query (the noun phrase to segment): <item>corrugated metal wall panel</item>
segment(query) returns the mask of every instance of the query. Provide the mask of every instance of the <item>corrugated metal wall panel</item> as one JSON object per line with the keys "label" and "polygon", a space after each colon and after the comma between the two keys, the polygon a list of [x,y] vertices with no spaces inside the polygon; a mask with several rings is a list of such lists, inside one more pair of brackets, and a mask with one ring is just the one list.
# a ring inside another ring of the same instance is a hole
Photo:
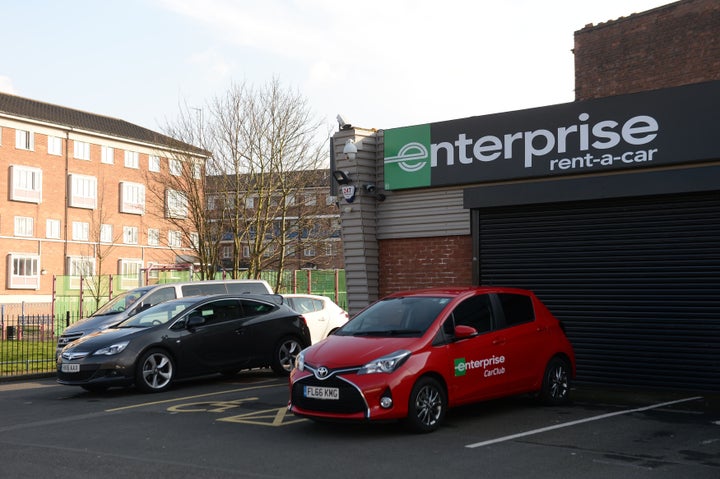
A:
{"label": "corrugated metal wall panel", "polygon": [[463,189],[442,189],[440,190],[408,191],[388,192],[386,200],[377,207],[377,239],[407,238],[441,236],[470,235],[469,211],[463,208]]}
{"label": "corrugated metal wall panel", "polygon": [[480,211],[480,277],[482,283],[509,285],[533,289],[564,324],[577,353],[579,380],[613,385],[637,385],[719,391],[720,387],[720,193],[712,193],[491,208]]}

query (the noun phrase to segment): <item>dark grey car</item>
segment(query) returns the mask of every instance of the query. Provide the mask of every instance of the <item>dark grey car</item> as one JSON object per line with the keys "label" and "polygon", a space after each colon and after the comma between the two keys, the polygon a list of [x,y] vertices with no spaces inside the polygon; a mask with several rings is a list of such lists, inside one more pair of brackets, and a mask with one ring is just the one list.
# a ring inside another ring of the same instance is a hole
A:
{"label": "dark grey car", "polygon": [[159,304],[107,329],[85,336],[64,348],[57,362],[57,380],[60,384],[80,386],[88,390],[103,390],[109,387],[134,385],[145,392],[159,392],[168,388],[174,380],[212,373],[233,374],[242,369],[270,366],[277,374],[289,374],[298,353],[310,344],[310,334],[304,318],[287,306],[280,295],[213,295],[178,299]]}

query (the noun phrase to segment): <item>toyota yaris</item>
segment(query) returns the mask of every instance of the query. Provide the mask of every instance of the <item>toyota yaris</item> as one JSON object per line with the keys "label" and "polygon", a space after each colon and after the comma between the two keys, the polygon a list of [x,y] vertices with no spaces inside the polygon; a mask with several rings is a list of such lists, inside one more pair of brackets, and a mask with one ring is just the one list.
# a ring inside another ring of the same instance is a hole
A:
{"label": "toyota yaris", "polygon": [[559,322],[532,292],[518,289],[494,287],[432,289],[396,293],[374,303],[359,313],[331,336],[301,352],[291,373],[289,409],[296,415],[319,420],[404,420],[411,429],[418,432],[432,432],[440,426],[448,407],[522,393],[537,393],[546,404],[559,405],[569,401],[570,380],[575,376],[574,352]]}

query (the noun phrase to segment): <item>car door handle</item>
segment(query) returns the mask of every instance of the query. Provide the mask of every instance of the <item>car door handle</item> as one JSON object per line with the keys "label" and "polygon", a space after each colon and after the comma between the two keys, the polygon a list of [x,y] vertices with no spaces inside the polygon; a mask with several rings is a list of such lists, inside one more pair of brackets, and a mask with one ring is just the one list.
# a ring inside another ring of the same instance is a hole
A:
{"label": "car door handle", "polygon": [[539,326],[536,331],[539,332],[545,332],[549,329],[547,327],[543,326]]}
{"label": "car door handle", "polygon": [[498,345],[505,344],[506,340],[507,339],[503,337],[499,337],[492,340],[492,344],[494,345]]}

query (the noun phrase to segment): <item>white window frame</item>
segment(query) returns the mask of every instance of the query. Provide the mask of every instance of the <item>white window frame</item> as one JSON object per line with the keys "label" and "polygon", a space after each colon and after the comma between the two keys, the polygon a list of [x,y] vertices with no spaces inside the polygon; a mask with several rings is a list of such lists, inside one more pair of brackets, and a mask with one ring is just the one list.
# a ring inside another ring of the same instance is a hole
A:
{"label": "white window frame", "polygon": [[141,215],[145,214],[145,186],[142,184],[130,182],[120,182],[120,212],[125,213]]}
{"label": "white window frame", "polygon": [[199,234],[196,232],[190,232],[189,235],[190,245],[195,251],[199,250]]}
{"label": "white window frame", "polygon": [[109,224],[101,224],[100,231],[100,242],[105,243],[113,243],[113,225]]}
{"label": "white window frame", "polygon": [[108,164],[114,164],[114,157],[115,155],[114,148],[106,145],[101,145],[101,163]]}
{"label": "white window frame", "polygon": [[316,255],[316,249],[314,245],[308,245],[304,247],[303,254],[304,257],[315,257]]}
{"label": "white window frame", "polygon": [[253,209],[254,207],[254,202],[255,198],[253,196],[249,196],[245,198],[245,208],[248,209]]}
{"label": "white window frame", "polygon": [[16,149],[31,151],[34,151],[34,132],[27,130],[16,129]]}
{"label": "white window frame", "polygon": [[172,248],[182,248],[182,232],[174,230],[170,230],[168,233],[168,246]]}
{"label": "white window frame", "polygon": [[68,282],[68,289],[80,289],[80,276],[86,277],[95,275],[96,263],[96,259],[93,257],[79,256],[68,256],[66,266],[67,275],[71,277]]}
{"label": "white window frame", "polygon": [[304,202],[306,206],[315,206],[317,203],[317,195],[312,193],[305,193],[304,196]]}
{"label": "white window frame", "polygon": [[90,144],[86,142],[75,140],[73,140],[73,158],[77,159],[90,161]]}
{"label": "white window frame", "polygon": [[62,156],[62,138],[54,136],[48,135],[48,155]]}
{"label": "white window frame", "polygon": [[139,228],[136,226],[123,226],[123,243],[133,245],[138,244],[139,234]]}
{"label": "white window frame", "polygon": [[10,168],[10,200],[41,204],[42,200],[42,169],[19,165],[11,165]]}
{"label": "white window frame", "polygon": [[156,155],[149,155],[149,161],[148,168],[150,172],[160,172],[161,168],[161,166],[160,157]]}
{"label": "white window frame", "polygon": [[233,246],[229,245],[224,245],[222,246],[221,247],[221,258],[224,259],[232,259]]}
{"label": "white window frame", "polygon": [[193,163],[193,178],[196,179],[201,179],[202,177],[202,168],[203,164],[202,161],[198,160],[194,160]]}
{"label": "white window frame", "polygon": [[34,237],[34,218],[25,216],[14,216],[14,236],[23,237]]}
{"label": "white window frame", "polygon": [[124,153],[124,166],[128,168],[139,169],[139,154],[138,152],[126,150]]}
{"label": "white window frame", "polygon": [[149,228],[148,231],[148,245],[151,246],[159,246],[160,242],[160,230],[156,228]]}
{"label": "white window frame", "polygon": [[73,241],[89,241],[89,222],[72,221],[72,235],[71,237]]}
{"label": "white window frame", "polygon": [[207,211],[211,211],[216,209],[217,200],[217,196],[213,195],[208,195],[206,200],[207,202]]}
{"label": "white window frame", "polygon": [[130,259],[122,258],[118,260],[118,273],[121,277],[121,287],[124,289],[129,289],[137,286],[140,273],[143,268],[143,261],[140,259]]}
{"label": "white window frame", "polygon": [[46,219],[46,238],[53,239],[61,239],[61,221],[57,219]]}
{"label": "white window frame", "polygon": [[166,215],[167,218],[174,218],[178,219],[187,218],[188,214],[188,202],[185,193],[177,190],[167,189],[166,192],[166,199],[165,203]]}
{"label": "white window frame", "polygon": [[97,206],[97,179],[92,176],[70,173],[69,176],[70,189],[69,202],[69,206],[73,207],[89,209],[95,209]]}
{"label": "white window frame", "polygon": [[40,286],[40,256],[35,254],[19,253],[9,253],[7,256],[7,289],[30,289],[37,290]]}
{"label": "white window frame", "polygon": [[173,158],[169,158],[169,170],[172,175],[177,176],[181,176],[182,174],[182,163],[179,159]]}

